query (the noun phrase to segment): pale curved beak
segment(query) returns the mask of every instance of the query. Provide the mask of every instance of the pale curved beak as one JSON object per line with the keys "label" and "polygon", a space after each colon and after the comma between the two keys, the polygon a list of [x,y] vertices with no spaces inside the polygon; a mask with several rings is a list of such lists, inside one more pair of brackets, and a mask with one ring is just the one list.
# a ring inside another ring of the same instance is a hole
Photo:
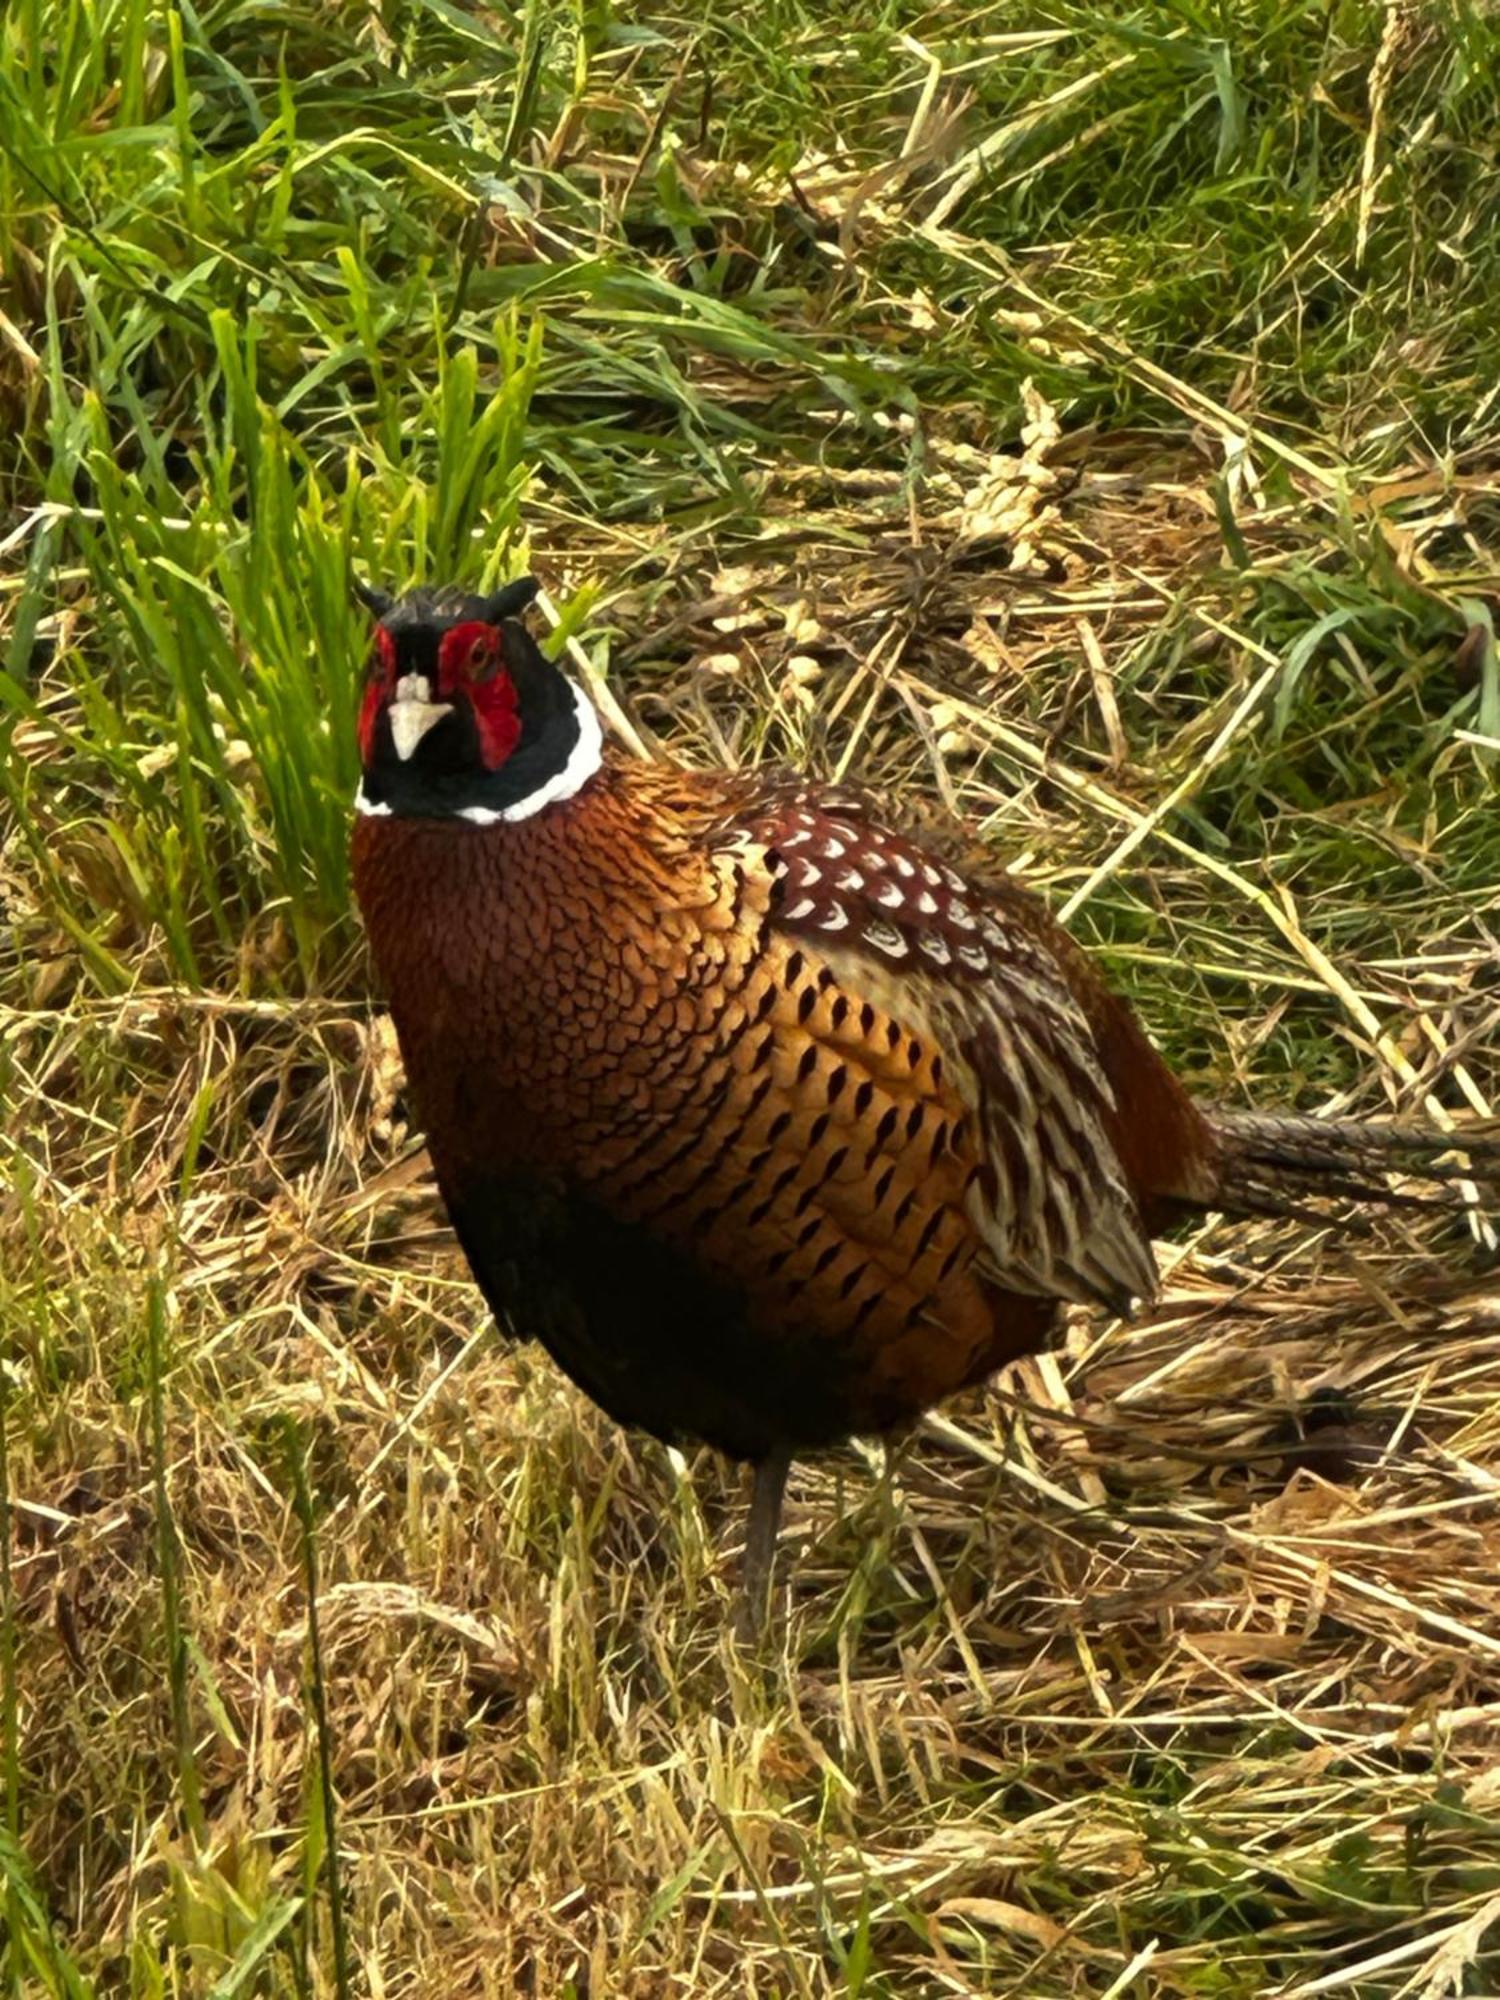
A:
{"label": "pale curved beak", "polygon": [[452,703],[434,702],[430,699],[430,685],[426,675],[408,674],[399,679],[389,710],[393,744],[400,761],[408,761],[427,732],[452,709]]}

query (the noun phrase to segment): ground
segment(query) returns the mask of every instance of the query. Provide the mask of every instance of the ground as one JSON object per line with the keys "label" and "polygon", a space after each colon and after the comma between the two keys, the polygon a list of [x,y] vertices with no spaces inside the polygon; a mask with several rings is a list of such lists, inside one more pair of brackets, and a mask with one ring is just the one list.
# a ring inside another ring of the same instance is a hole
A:
{"label": "ground", "polygon": [[1476,1995],[1500,1990],[1500,1288],[1483,1226],[1411,1210],[1363,1230],[1211,1220],[1162,1246],[1163,1299],[1129,1323],[1077,1314],[1059,1351],[944,1410],[897,1452],[852,1449],[793,1471],[771,1656],[746,1660],[728,1637],[744,1496],[735,1473],[617,1432],[530,1347],[496,1337],[437,1213],[346,887],[361,619],[348,579],[493,581],[532,565],[547,587],[538,622],[652,754],[858,773],[911,818],[954,807],[1092,945],[1193,1089],[1225,1100],[1458,1121],[1488,1114],[1500,1083],[1500,669],[1491,637],[1500,518],[1500,237],[1494,200],[1500,21],[1471,4],[882,5],[848,22],[817,6],[355,4],[18,0],[0,35],[0,608],[1,940],[0,1491],[0,1968],[16,1995],[793,1996]]}

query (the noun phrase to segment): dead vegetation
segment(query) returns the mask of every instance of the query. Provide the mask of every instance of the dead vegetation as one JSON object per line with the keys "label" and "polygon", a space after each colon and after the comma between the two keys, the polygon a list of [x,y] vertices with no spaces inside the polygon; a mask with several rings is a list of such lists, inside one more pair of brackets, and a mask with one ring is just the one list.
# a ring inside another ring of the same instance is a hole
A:
{"label": "dead vegetation", "polygon": [[[1500,1909],[1492,1751],[1500,1708],[1500,1301],[1483,1252],[1452,1222],[1389,1220],[1364,1237],[1213,1226],[1168,1249],[1162,1304],[1129,1326],[1077,1315],[1063,1350],[943,1413],[889,1459],[855,1450],[793,1473],[782,1665],[764,1680],[727,1640],[740,1495],[709,1454],[689,1464],[615,1431],[538,1356],[487,1333],[423,1173],[386,1024],[365,1003],[258,1001],[164,989],[7,1015],[10,1092],[26,1166],[5,1207],[9,1309],[26,1327],[9,1364],[14,1599],[32,1861],[102,1991],[127,1983],[134,1939],[170,1927],[184,1974],[235,1959],[275,1912],[303,1924],[312,1777],[305,1575],[286,1457],[291,1437],[317,1496],[321,1647],[352,1962],[373,1991],[443,1993],[1023,1992],[1232,1991],[1461,1993]],[[1059,901],[1092,910],[1130,880],[1140,924],[1127,950],[1149,1016],[1228,1093],[1265,1072],[1283,1022],[1313,1008],[1399,1105],[1482,1109],[1495,1082],[1489,902],[1471,896],[1404,958],[1329,961],[1299,900],[1164,834],[1272,689],[1231,605],[1203,594],[1177,663],[1151,651],[1166,602],[1213,569],[1212,506],[1191,468],[1141,478],[1084,449],[1037,508],[1034,558],[976,552],[949,510],[914,525],[863,494],[787,559],[671,571],[612,614],[638,633],[617,682],[652,733],[686,756],[783,754],[872,776],[913,808],[957,804]],[[146,1324],[153,1290],[164,1305],[164,1479],[176,1544],[198,1835],[185,1820],[163,1639]],[[1228,655],[1240,665],[1209,708],[1173,704],[1172,677]],[[1274,550],[1292,511],[1251,528]]]}
{"label": "dead vegetation", "polygon": [[1499,1096],[1500,671],[1492,637],[1500,494],[1493,426],[1492,29],[1466,8],[1257,8],[1228,30],[1066,3],[1041,24],[940,10],[879,34],[791,6],[741,20],[558,21],[530,5],[517,32],[445,7],[411,29],[290,7],[274,64],[261,14],[232,5],[186,34],[190,102],[135,0],[114,17],[117,93],[71,0],[48,0],[46,101],[74,188],[28,84],[0,200],[21,278],[0,319],[0,388],[18,421],[0,534],[6,936],[0,942],[1,1884],[9,1991],[74,1996],[965,1996],[1472,1996],[1500,1990],[1500,1289],[1484,1228],[1402,1213],[1361,1232],[1212,1223],[1163,1248],[1163,1300],[1131,1324],[1075,1315],[1062,1349],[936,1415],[914,1439],[794,1468],[777,1662],[750,1666],[727,1636],[743,1501],[733,1474],[616,1432],[532,1350],[489,1330],[437,1210],[348,912],[341,861],[358,631],[346,578],[535,563],[563,643],[643,749],[692,761],[782,759],[871,783],[911,817],[955,814],[1065,913],[1204,1095],[1464,1123]]}

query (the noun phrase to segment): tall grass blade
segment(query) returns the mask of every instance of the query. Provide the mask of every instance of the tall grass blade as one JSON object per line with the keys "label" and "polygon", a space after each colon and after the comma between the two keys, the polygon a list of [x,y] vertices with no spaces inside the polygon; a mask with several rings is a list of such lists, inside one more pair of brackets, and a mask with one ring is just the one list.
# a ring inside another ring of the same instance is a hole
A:
{"label": "tall grass blade", "polygon": [[316,1518],[307,1468],[308,1445],[298,1427],[288,1420],[284,1429],[284,1452],[299,1534],[307,1619],[305,1693],[314,1717],[316,1736],[316,1764],[309,1788],[309,1821],[305,1837],[314,1868],[320,1855],[327,1897],[335,1991],[341,2000],[352,1993],[338,1835],[338,1805],[333,1773],[333,1748],[319,1621],[319,1568]]}

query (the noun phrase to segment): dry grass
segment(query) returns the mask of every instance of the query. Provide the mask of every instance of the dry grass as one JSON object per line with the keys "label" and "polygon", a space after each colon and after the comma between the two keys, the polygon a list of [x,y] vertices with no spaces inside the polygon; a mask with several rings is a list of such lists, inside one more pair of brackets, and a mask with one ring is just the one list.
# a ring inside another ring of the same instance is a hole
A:
{"label": "dry grass", "polygon": [[[1500,1714],[1500,1296],[1453,1225],[1390,1221],[1357,1242],[1211,1225],[1168,1251],[1163,1303],[1130,1326],[1077,1316],[1063,1351],[945,1412],[885,1466],[855,1450],[793,1474],[779,1657],[763,1670],[735,1656],[725,1618],[741,1516],[738,1482],[705,1453],[688,1466],[613,1429],[536,1354],[486,1335],[406,1127],[386,1024],[362,1004],[253,1002],[166,990],[10,1014],[11,1094],[30,1163],[6,1210],[10,1302],[28,1329],[9,1376],[15,1592],[32,1860],[98,1990],[126,1990],[135,1939],[169,1932],[176,1990],[201,1991],[270,1910],[298,1929],[311,1786],[306,1587],[283,1428],[294,1426],[318,1501],[322,1658],[354,1980],[376,1994],[1454,1993],[1483,1991],[1500,1894],[1493,1745]],[[642,723],[692,756],[788,750],[828,769],[856,766],[906,797],[990,811],[995,834],[1057,898],[1115,894],[1122,833],[1168,798],[1212,787],[1211,756],[1257,667],[1206,583],[1214,528],[1200,474],[1128,476],[1091,446],[1034,510],[1036,561],[973,563],[961,515],[926,518],[843,489],[794,555],[713,576],[678,568],[622,676]],[[1288,1011],[1315,1007],[1358,1042],[1366,1011],[1395,1034],[1385,1072],[1397,1098],[1493,1089],[1496,1001],[1487,981],[1484,898],[1400,965],[1349,961],[1330,991],[1298,903],[1245,901],[1235,944],[1209,927],[1229,892],[1176,843],[1145,884],[1139,983],[1178,1000],[1164,1027],[1185,1053],[1222,1036],[1249,1077]],[[165,1481],[176,1526],[200,1840],[182,1813],[154,1531],[146,1293],[166,1298]],[[1170,715],[1172,666],[1141,667],[1164,601],[1186,591],[1239,666],[1216,708],[1186,710],[1139,758],[1141,715]]]}
{"label": "dry grass", "polygon": [[789,0],[747,16],[524,4],[515,23],[445,5],[375,15],[299,6],[183,11],[26,0],[0,28],[3,405],[19,449],[0,469],[0,896],[0,1443],[0,1981],[25,1996],[631,1996],[629,2000],[1476,1996],[1500,1992],[1500,1286],[1483,1232],[1402,1214],[1359,1234],[1210,1223],[1163,1249],[1163,1301],[1130,1325],[1074,1316],[1063,1349],[941,1412],[890,1456],[857,1447],[792,1473],[775,1657],[749,1663],[727,1636],[743,1505],[737,1477],[615,1431],[532,1349],[498,1342],[439,1219],[344,892],[347,720],[359,645],[347,570],[496,572],[529,541],[569,645],[646,747],[691,761],[786,759],[882,787],[909,817],[958,811],[1096,947],[1183,1075],[1206,1096],[1462,1120],[1500,1099],[1500,667],[1491,638],[1500,517],[1494,413],[1493,23],[1468,5],[1131,9],[1058,0],[1045,19],[942,4],[850,26]]}

